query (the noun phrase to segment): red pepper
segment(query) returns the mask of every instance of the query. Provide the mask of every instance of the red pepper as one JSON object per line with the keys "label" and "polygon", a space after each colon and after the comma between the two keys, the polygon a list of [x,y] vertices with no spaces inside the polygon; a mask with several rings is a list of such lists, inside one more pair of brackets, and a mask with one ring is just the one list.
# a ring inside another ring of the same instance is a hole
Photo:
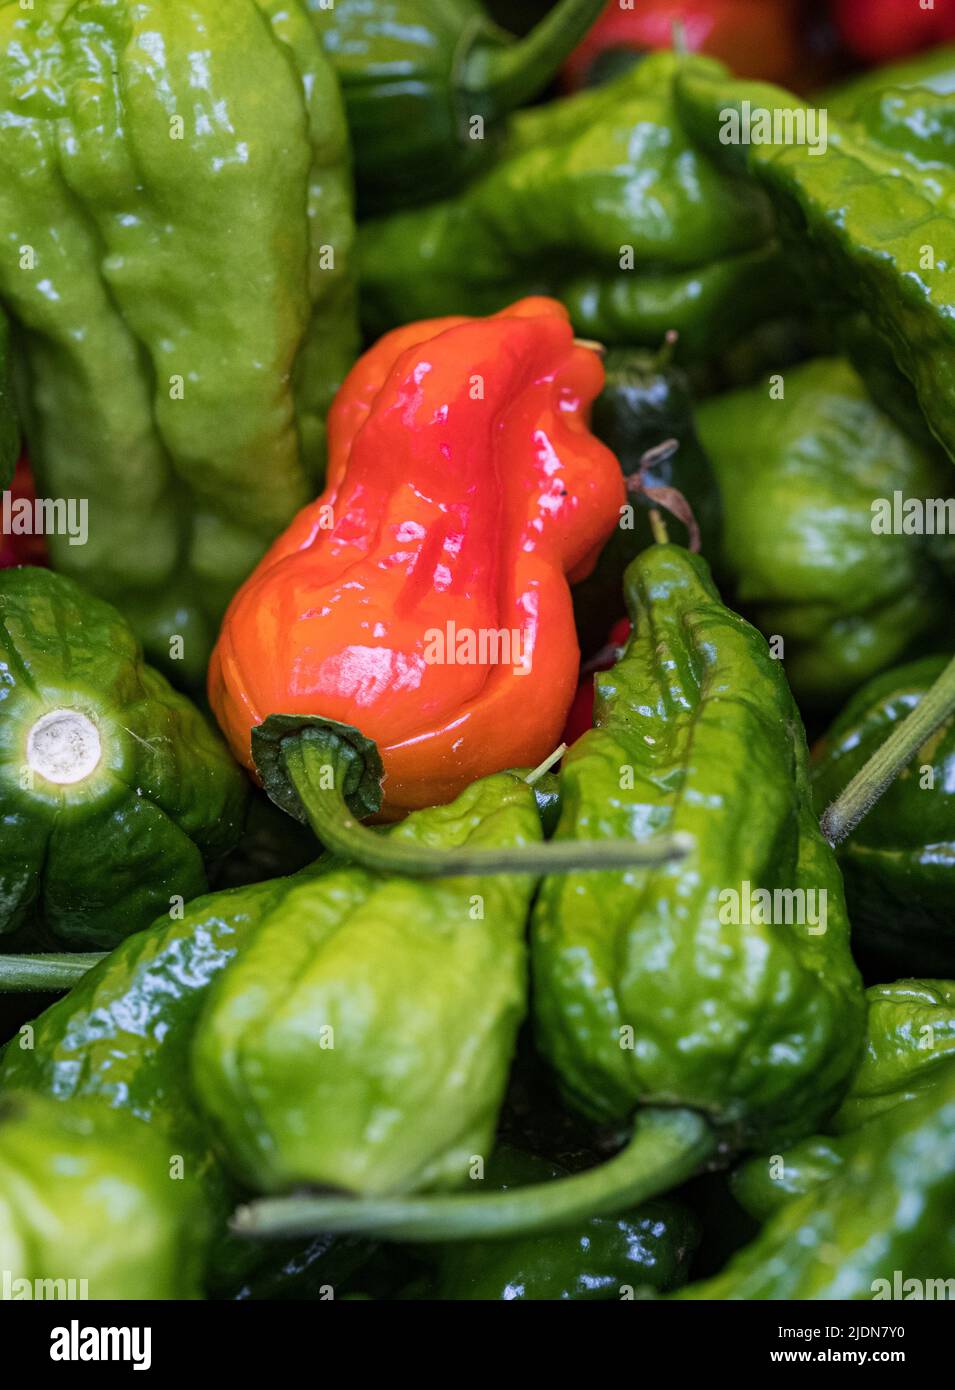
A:
{"label": "red pepper", "polygon": [[612,0],[569,59],[563,70],[566,86],[572,90],[587,85],[595,61],[611,49],[647,51],[671,48],[675,21],[681,25],[686,49],[722,59],[738,76],[751,77],[791,86],[799,84],[807,58],[802,40],[805,22],[800,0],[639,0],[624,9],[618,0]]}
{"label": "red pepper", "polygon": [[955,0],[935,0],[933,8],[923,8],[919,0],[835,0],[833,11],[838,30],[847,47],[860,59],[876,64],[955,39]]}
{"label": "red pepper", "polygon": [[576,742],[579,737],[593,726],[593,717],[595,693],[593,674],[611,668],[619,658],[620,652],[630,638],[631,626],[629,618],[622,617],[614,625],[610,632],[606,646],[587,663],[568,715],[562,741],[569,746]]}
{"label": "red pepper", "polygon": [[605,379],[599,354],[575,342],[566,310],[555,301],[535,297],[485,319],[449,318],[405,326],[385,336],[354,367],[336,399],[329,421],[330,466],[325,493],[298,516],[232,600],[211,662],[208,697],[237,757],[252,768],[252,732],[270,716],[291,716],[292,723],[270,723],[259,739],[311,722],[375,741],[383,761],[385,815],[450,801],[475,779],[504,768],[539,764],[557,745],[575,689],[579,657],[568,580],[589,573],[625,502],[622,472],[613,454],[586,428],[589,408]]}
{"label": "red pepper", "polygon": [[[0,569],[22,565],[48,565],[48,554],[45,540],[42,535],[8,533],[0,531]],[[9,489],[11,504],[24,499],[32,505],[36,499],[35,487],[28,460],[25,455],[18,460]]]}

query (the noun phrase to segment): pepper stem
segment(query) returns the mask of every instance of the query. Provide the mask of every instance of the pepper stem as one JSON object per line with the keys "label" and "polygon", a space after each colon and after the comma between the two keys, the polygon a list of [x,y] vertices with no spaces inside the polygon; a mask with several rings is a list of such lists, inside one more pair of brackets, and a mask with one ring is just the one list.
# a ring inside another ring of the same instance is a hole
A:
{"label": "pepper stem", "polygon": [[464,94],[478,96],[484,114],[492,115],[512,110],[530,100],[543,89],[572,50],[585,35],[605,6],[606,0],[561,0],[525,37],[519,40],[494,26],[489,40],[487,25],[481,24],[476,40],[466,51],[459,78]]}
{"label": "pepper stem", "polygon": [[240,1235],[269,1238],[325,1232],[363,1232],[380,1238],[407,1241],[447,1241],[465,1238],[494,1238],[559,1229],[585,1217],[615,1214],[661,1193],[693,1176],[717,1148],[716,1136],[705,1119],[696,1112],[684,1109],[648,1109],[639,1114],[631,1140],[619,1154],[604,1164],[573,1176],[487,1195],[418,1196],[368,1199],[343,1196],[302,1196],[262,1199],[238,1209],[231,1226]]}
{"label": "pepper stem", "polygon": [[281,756],[284,769],[312,829],[325,848],[374,871],[422,877],[436,877],[528,873],[539,875],[572,871],[620,869],[640,865],[653,865],[683,859],[692,847],[691,838],[679,833],[660,836],[642,843],[630,840],[554,841],[524,846],[433,848],[402,841],[366,827],[350,812],[344,791],[348,768],[334,739],[291,737],[283,741]]}
{"label": "pepper stem", "polygon": [[837,799],[827,808],[820,821],[822,832],[831,845],[835,846],[847,837],[879,799],[891,783],[929,738],[955,711],[955,658],[945,668],[915,708],[853,778]]}
{"label": "pepper stem", "polygon": [[86,953],[26,954],[0,955],[0,992],[51,992],[68,990],[84,975],[105,957],[105,952]]}

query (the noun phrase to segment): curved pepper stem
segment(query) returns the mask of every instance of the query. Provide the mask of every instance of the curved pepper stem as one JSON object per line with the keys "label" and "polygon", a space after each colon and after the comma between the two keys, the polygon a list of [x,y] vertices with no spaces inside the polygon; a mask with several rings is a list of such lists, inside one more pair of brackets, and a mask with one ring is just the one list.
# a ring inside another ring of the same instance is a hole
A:
{"label": "curved pepper stem", "polygon": [[852,779],[836,801],[829,806],[821,818],[820,824],[822,832],[831,845],[835,846],[847,837],[931,736],[955,711],[955,660],[953,658],[915,708]]}
{"label": "curved pepper stem", "polygon": [[301,1196],[261,1199],[237,1210],[231,1226],[240,1235],[271,1238],[325,1232],[361,1232],[383,1239],[435,1242],[471,1238],[495,1238],[556,1230],[592,1216],[615,1214],[670,1189],[694,1175],[718,1148],[716,1136],[707,1121],[695,1111],[650,1109],[639,1114],[631,1140],[619,1154],[600,1166],[572,1176],[483,1196],[416,1196],[366,1199],[343,1196]]}
{"label": "curved pepper stem", "polygon": [[532,99],[544,88],[605,7],[606,0],[562,0],[522,39],[516,40],[503,29],[481,23],[469,43],[465,40],[464,55],[459,67],[459,77],[462,93],[475,96],[482,115],[494,117],[510,111]]}
{"label": "curved pepper stem", "polygon": [[87,953],[23,954],[0,955],[0,992],[50,992],[67,991],[84,975],[105,957],[106,952]]}
{"label": "curved pepper stem", "polygon": [[552,874],[572,871],[620,869],[682,860],[692,848],[692,839],[683,833],[664,835],[648,840],[550,841],[526,846],[431,848],[384,835],[362,824],[360,818],[377,813],[381,804],[382,763],[374,742],[350,726],[317,717],[271,716],[252,731],[253,759],[268,795],[279,807],[310,826],[325,848],[370,870],[418,877],[485,876],[506,873]]}

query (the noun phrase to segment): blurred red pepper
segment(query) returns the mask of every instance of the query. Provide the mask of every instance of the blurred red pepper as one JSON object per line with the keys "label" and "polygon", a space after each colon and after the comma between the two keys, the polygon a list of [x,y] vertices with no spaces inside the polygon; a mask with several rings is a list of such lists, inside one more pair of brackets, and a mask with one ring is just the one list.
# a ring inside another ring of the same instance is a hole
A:
{"label": "blurred red pepper", "polygon": [[629,618],[625,616],[617,620],[610,632],[606,646],[585,664],[582,677],[569,712],[562,741],[570,746],[585,732],[592,727],[595,694],[593,676],[596,672],[608,669],[616,663],[621,648],[625,646],[630,637],[631,626]]}
{"label": "blurred red pepper", "polygon": [[[42,535],[31,535],[9,534],[0,528],[0,569],[22,565],[48,565],[48,555],[45,541]],[[9,490],[12,504],[22,499],[32,503],[37,499],[31,470],[27,458],[23,454],[17,463]]]}
{"label": "blurred red pepper", "polygon": [[562,70],[566,86],[573,91],[592,82],[594,65],[613,50],[630,49],[641,51],[672,48],[674,22],[681,24],[687,49],[721,59],[739,76],[755,78],[790,86],[801,85],[806,70],[806,23],[801,0],[635,0],[635,6],[623,8],[620,0],[612,0]]}
{"label": "blurred red pepper", "polygon": [[867,62],[879,63],[955,39],[955,0],[936,0],[932,8],[923,8],[919,0],[835,0],[833,11],[836,24],[843,41],[855,56]]}

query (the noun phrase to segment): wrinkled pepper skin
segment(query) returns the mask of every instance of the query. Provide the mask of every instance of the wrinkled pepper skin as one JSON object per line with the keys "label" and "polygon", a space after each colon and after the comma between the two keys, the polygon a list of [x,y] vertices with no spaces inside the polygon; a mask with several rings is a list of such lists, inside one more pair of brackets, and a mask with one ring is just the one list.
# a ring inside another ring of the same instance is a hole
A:
{"label": "wrinkled pepper skin", "polygon": [[[855,940],[877,963],[944,972],[955,971],[955,931],[952,920],[952,902],[955,891],[955,720],[950,719],[931,737],[837,851],[844,878]],[[949,660],[944,656],[930,656],[880,674],[857,691],[814,750],[813,787],[817,807],[821,814],[928,691]]]}
{"label": "wrinkled pepper skin", "polygon": [[[671,545],[657,545],[642,553],[628,569],[624,588],[636,632],[618,665],[598,676],[594,728],[576,743],[562,764],[559,839],[686,830],[696,845],[684,863],[628,873],[545,877],[531,918],[536,1035],[572,1104],[599,1121],[621,1120],[641,1104],[682,1105],[701,1110],[731,1145],[757,1144],[768,1135],[804,1136],[838,1103],[859,1057],[864,1029],[864,993],[848,949],[848,924],[836,858],[820,834],[811,803],[804,731],[783,673],[758,632],[721,603],[703,559]],[[723,892],[741,893],[756,888],[826,892],[825,931],[797,922],[770,924],[729,922]]]}
{"label": "wrinkled pepper skin", "polygon": [[[304,0],[341,85],[354,153],[360,207],[365,212],[432,200],[473,177],[494,157],[506,112],[540,92],[600,10],[602,0],[561,0],[525,44],[516,44],[513,35],[495,25],[478,0],[336,0]],[[475,116],[482,120],[479,136],[472,125]]]}
{"label": "wrinkled pepper skin", "polygon": [[[619,517],[625,489],[617,460],[586,428],[586,411],[604,383],[599,355],[575,343],[566,312],[555,301],[531,298],[487,320],[444,319],[409,326],[385,337],[358,362],[338,396],[330,418],[330,464],[327,490],[298,516],[232,601],[210,666],[209,701],[237,757],[251,767],[251,730],[271,715],[323,717],[358,729],[377,744],[384,764],[385,816],[449,801],[478,777],[514,766],[536,766],[557,746],[577,680],[577,649],[569,581],[588,572]],[[503,633],[509,645],[457,656],[458,634]]]}
{"label": "wrinkled pepper skin", "polygon": [[875,533],[873,504],[900,491],[905,498],[946,496],[949,470],[943,455],[921,451],[870,401],[859,377],[844,360],[824,357],[784,372],[784,399],[771,398],[769,382],[702,402],[696,414],[699,434],[717,476],[724,506],[724,537],[721,568],[741,608],[767,636],[782,636],[784,668],[797,699],[815,707],[830,706],[946,624],[950,605],[944,582],[944,560],[955,555],[952,537]]}
{"label": "wrinkled pepper skin", "polygon": [[566,303],[578,333],[611,344],[657,347],[669,329],[679,330],[678,353],[687,358],[710,356],[789,302],[791,273],[779,256],[771,210],[758,188],[724,176],[696,151],[677,120],[672,93],[678,68],[722,71],[708,59],[651,55],[615,83],[518,114],[498,162],[458,198],[365,223],[359,237],[362,314],[368,333],[376,334],[406,321],[443,312],[491,313],[522,294],[549,292]]}
{"label": "wrinkled pepper skin", "polygon": [[13,477],[19,446],[19,429],[13,396],[13,387],[8,322],[0,312],[0,491],[9,487]]}
{"label": "wrinkled pepper skin", "polygon": [[23,567],[0,571],[0,808],[5,830],[0,847],[0,935],[15,934],[46,946],[108,947],[145,926],[177,896],[187,901],[208,888],[206,865],[232,847],[241,832],[248,794],[245,778],[204,716],[148,665],[130,627],[112,606],[85,593],[74,581],[46,569]]}
{"label": "wrinkled pepper skin", "polygon": [[[955,1223],[951,1220],[955,1192],[955,1067],[949,1066],[939,1071],[937,1082],[909,1104],[897,1106],[865,1127],[843,1167],[831,1179],[786,1205],[768,1221],[757,1239],[732,1259],[721,1273],[674,1295],[678,1298],[713,1300],[870,1300],[874,1298],[946,1297],[945,1293],[926,1292],[927,1282],[955,1278]],[[908,1280],[920,1280],[920,1293],[904,1286]]]}
{"label": "wrinkled pepper skin", "polygon": [[29,1094],[11,1093],[0,1098],[0,1265],[9,1294],[0,1289],[0,1298],[87,1298],[94,1300],[194,1299],[201,1296],[200,1277],[207,1218],[193,1177],[171,1178],[169,1146],[142,1124],[123,1125],[93,1104],[59,1102]]}
{"label": "wrinkled pepper skin", "polygon": [[937,1084],[940,1071],[950,1069],[955,1056],[955,985],[949,980],[904,980],[867,989],[867,1027],[865,1047],[848,1092],[826,1126],[827,1133],[808,1138],[779,1154],[752,1158],[735,1170],[731,1179],[734,1196],[751,1215],[762,1221],[789,1201],[820,1185],[845,1167],[859,1143],[865,1144],[868,1125],[890,1110],[913,1101]]}
{"label": "wrinkled pepper skin", "polygon": [[[689,384],[682,370],[648,353],[622,349],[610,352],[604,360],[606,383],[592,410],[591,429],[616,455],[627,480],[640,473],[644,452],[672,438],[680,445],[675,455],[648,466],[643,475],[646,488],[676,488],[689,503],[700,531],[700,551],[713,561],[718,557],[721,528],[721,505],[715,475],[696,434]],[[607,636],[608,615],[621,606],[622,577],[630,561],[653,541],[648,512],[659,503],[642,490],[627,494],[630,507],[602,551],[594,572],[574,588],[575,621],[583,653],[588,654],[597,649]],[[687,527],[671,513],[665,513],[670,540],[686,545],[689,539]]]}
{"label": "wrinkled pepper skin", "polygon": [[776,87],[721,79],[717,74],[683,68],[677,78],[677,107],[688,130],[730,172],[748,172],[770,196],[792,238],[795,258],[810,252],[817,291],[821,270],[829,292],[846,305],[865,312],[891,349],[896,365],[914,386],[925,420],[950,457],[955,460],[955,276],[955,182],[952,172],[952,104],[950,95],[921,88],[878,90],[860,104],[854,118],[843,122],[827,119],[825,151],[808,143],[726,143],[729,113],[744,114],[744,103],[767,112],[799,112],[804,103]]}
{"label": "wrinkled pepper skin", "polygon": [[168,661],[170,636],[183,637],[186,661],[171,663],[179,678],[201,679],[219,620],[231,593],[322,478],[325,414],[357,347],[349,257],[354,233],[344,116],[337,85],[308,16],[297,0],[150,0],[92,5],[53,0],[25,9],[14,0],[2,0],[0,11],[0,298],[18,324],[24,354],[24,426],[42,494],[89,500],[89,543],[74,548],[63,535],[51,537],[54,564],[117,604],[131,618],[152,659]]}
{"label": "wrinkled pepper skin", "polygon": [[[277,1192],[305,1182],[373,1195],[463,1184],[473,1155],[489,1152],[526,1001],[525,922],[535,883],[533,876],[443,880],[433,884],[377,877],[331,860],[318,879],[293,886],[264,910],[240,954],[207,997],[192,1045],[192,1087],[240,1179],[255,1189]],[[533,844],[542,838],[533,790],[517,774],[503,774],[472,785],[455,803],[417,813],[389,832],[400,840],[429,845]]]}
{"label": "wrinkled pepper skin", "polygon": [[[435,1248],[437,1267],[433,1281],[427,1287],[425,1296],[442,1300],[513,1301],[517,1300],[594,1301],[632,1298],[637,1289],[649,1287],[663,1293],[683,1285],[700,1237],[699,1223],[688,1209],[671,1200],[654,1200],[618,1217],[594,1217],[568,1230],[506,1240],[459,1241]],[[485,1178],[489,1185],[500,1189],[567,1176],[563,1166],[517,1150],[503,1148],[494,1153]]]}

